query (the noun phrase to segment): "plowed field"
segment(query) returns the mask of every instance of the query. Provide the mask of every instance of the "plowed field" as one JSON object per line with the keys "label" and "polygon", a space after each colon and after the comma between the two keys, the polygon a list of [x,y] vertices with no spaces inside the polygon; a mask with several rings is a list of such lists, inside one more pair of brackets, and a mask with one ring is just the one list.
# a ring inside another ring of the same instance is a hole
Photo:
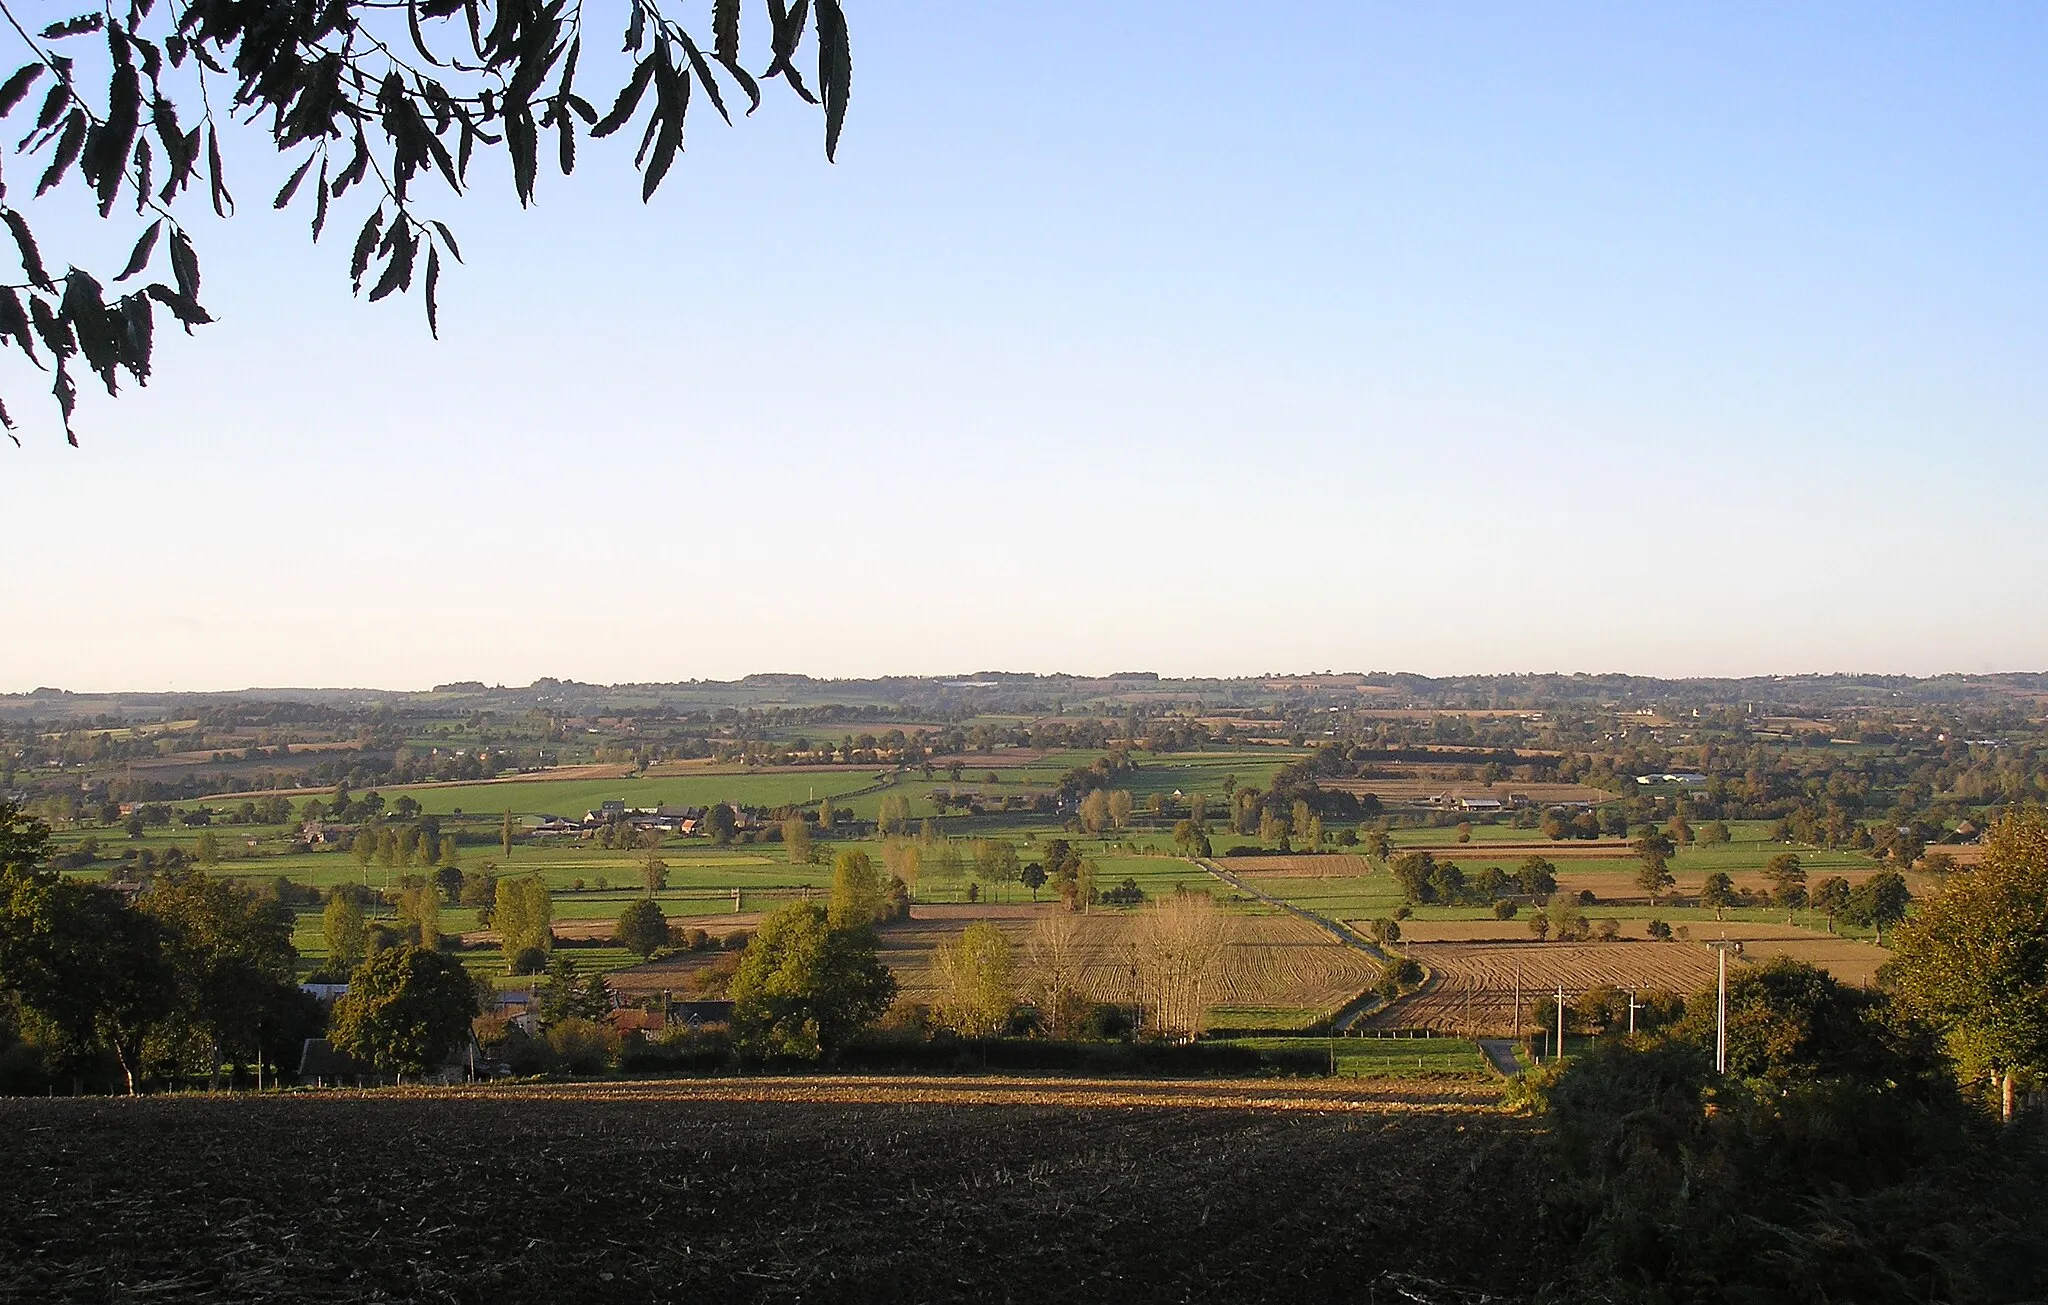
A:
{"label": "plowed field", "polygon": [[1715,953],[1697,944],[1623,941],[1602,943],[1540,943],[1533,941],[1488,940],[1468,942],[1412,942],[1403,949],[1431,972],[1426,988],[1369,1021],[1371,1027],[1428,1029],[1472,1035],[1507,1035],[1543,1024],[1541,1003],[1561,986],[1569,998],[1597,986],[1638,987],[1688,995],[1715,980]]}
{"label": "plowed field", "polygon": [[0,1100],[6,1179],[0,1183],[0,1300],[14,1302],[453,1302],[457,1305],[557,1305],[561,1302],[1289,1302],[1366,1299],[1376,1278],[1393,1271],[1526,1299],[1551,1270],[1532,1190],[1540,1183],[1532,1125],[1470,1105],[1389,1099],[1382,1108],[1259,1108],[1226,1084],[1206,1085],[1218,1104],[1106,1090],[1099,1104],[1063,1086],[1040,1102],[1015,1091],[953,1102],[935,1089],[881,1103],[885,1087],[821,1077],[749,1098],[743,1082],[708,1084],[723,1100],[627,1084],[624,1091],[501,1092],[488,1099],[400,1093],[242,1098]]}

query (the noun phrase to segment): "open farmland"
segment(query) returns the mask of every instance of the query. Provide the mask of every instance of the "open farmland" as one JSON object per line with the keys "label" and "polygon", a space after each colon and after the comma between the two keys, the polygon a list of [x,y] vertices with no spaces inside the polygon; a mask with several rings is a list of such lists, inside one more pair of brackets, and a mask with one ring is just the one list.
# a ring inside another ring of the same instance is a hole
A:
{"label": "open farmland", "polygon": [[1597,986],[1635,987],[1689,994],[1715,980],[1714,952],[1702,946],[1672,942],[1538,943],[1525,937],[1521,941],[1496,938],[1473,941],[1404,943],[1403,950],[1429,970],[1430,978],[1422,990],[1366,1021],[1373,1028],[1417,1028],[1482,1035],[1508,1035],[1543,1025],[1544,997],[1562,986],[1568,998]]}
{"label": "open farmland", "polygon": [[1421,776],[1415,777],[1354,779],[1338,778],[1321,781],[1324,788],[1360,795],[1372,794],[1388,805],[1419,802],[1442,794],[1458,799],[1495,799],[1505,802],[1519,796],[1536,805],[1565,804],[1595,805],[1616,800],[1616,794],[1581,784],[1500,781],[1490,786],[1477,780],[1458,780]]}
{"label": "open farmland", "polygon": [[[1338,943],[1316,926],[1291,915],[1253,915],[1226,913],[1226,939],[1206,989],[1212,1020],[1237,1026],[1305,1026],[1347,1003],[1375,981],[1379,969],[1368,956]],[[918,905],[911,921],[882,930],[880,955],[898,976],[903,1000],[929,1003],[937,997],[930,964],[935,947],[956,937],[974,919],[991,919],[1022,947],[1038,917],[1060,908],[1052,906],[968,906]],[[1130,912],[1096,911],[1077,917],[1083,984],[1098,1001],[1128,1000],[1132,994],[1131,949],[1138,918]]]}
{"label": "open farmland", "polygon": [[1363,1299],[1382,1274],[1405,1271],[1462,1287],[1526,1295],[1551,1271],[1537,1217],[1532,1127],[1487,1109],[1472,1086],[1057,1084],[850,1081],[819,1078],[471,1094],[0,1102],[11,1180],[0,1186],[0,1299],[41,1302],[438,1300],[493,1305],[570,1301],[1281,1301]]}

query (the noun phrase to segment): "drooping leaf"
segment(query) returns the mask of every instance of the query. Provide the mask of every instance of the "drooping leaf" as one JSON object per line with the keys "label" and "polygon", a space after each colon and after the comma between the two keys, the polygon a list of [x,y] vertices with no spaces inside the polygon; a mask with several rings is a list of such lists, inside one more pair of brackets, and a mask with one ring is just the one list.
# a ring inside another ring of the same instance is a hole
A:
{"label": "drooping leaf", "polygon": [[0,210],[0,221],[4,221],[15,240],[24,271],[31,283],[46,290],[54,291],[55,286],[44,265],[39,250],[25,218],[17,210],[9,209]]}
{"label": "drooping leaf", "polygon": [[5,83],[0,85],[0,116],[7,116],[18,106],[36,81],[47,68],[42,62],[34,62],[24,66],[11,75]]}
{"label": "drooping leaf", "polygon": [[839,0],[817,0],[816,28],[818,40],[818,63],[820,87],[826,119],[826,154],[829,161],[834,160],[849,99],[851,64],[847,23]]}
{"label": "drooping leaf", "polygon": [[12,287],[0,287],[0,339],[11,338],[17,342],[30,361],[40,368],[43,364],[36,350],[34,333],[16,290]]}
{"label": "drooping leaf", "polygon": [[360,293],[361,283],[379,239],[383,215],[381,207],[369,216],[359,234],[351,259],[351,276],[355,292]]}
{"label": "drooping leaf", "polygon": [[450,250],[451,254],[459,263],[463,261],[459,246],[451,230],[442,222],[435,219],[431,224]]}
{"label": "drooping leaf", "polygon": [[200,287],[200,270],[195,248],[186,233],[181,229],[174,229],[170,249],[174,273],[181,294],[196,301]]}
{"label": "drooping leaf", "polygon": [[437,293],[440,270],[438,250],[430,245],[429,249],[424,290],[425,304],[431,335],[438,340],[438,318]]}
{"label": "drooping leaf", "polygon": [[162,230],[163,219],[158,218],[138,240],[123,271],[116,277],[116,281],[126,280],[143,270],[147,264]]}
{"label": "drooping leaf", "polygon": [[655,57],[651,54],[637,64],[633,75],[626,86],[622,88],[611,110],[590,130],[593,138],[604,138],[615,132],[633,116],[644,93],[655,72]]}
{"label": "drooping leaf", "polygon": [[56,151],[51,162],[39,182],[36,194],[39,197],[60,183],[65,173],[77,159],[84,145],[88,126],[88,117],[82,109],[73,109],[68,118]]}
{"label": "drooping leaf", "polygon": [[292,174],[274,199],[273,208],[280,211],[288,206],[300,185],[316,160],[317,156],[309,155]]}

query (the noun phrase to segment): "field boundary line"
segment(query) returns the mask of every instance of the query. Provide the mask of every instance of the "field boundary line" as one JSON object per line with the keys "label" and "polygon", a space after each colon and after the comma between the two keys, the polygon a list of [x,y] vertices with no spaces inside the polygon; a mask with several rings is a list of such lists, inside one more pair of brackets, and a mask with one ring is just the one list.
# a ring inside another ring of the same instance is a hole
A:
{"label": "field boundary line", "polygon": [[[1393,964],[1393,959],[1387,952],[1344,923],[1272,895],[1245,882],[1241,877],[1217,864],[1210,858],[1191,858],[1194,863],[1228,886],[1306,921],[1329,933],[1342,944],[1369,956],[1384,967]],[[1331,1017],[1331,1029],[1341,1032],[1347,1030],[1372,1011],[1377,994],[1368,990],[1341,1006]]]}

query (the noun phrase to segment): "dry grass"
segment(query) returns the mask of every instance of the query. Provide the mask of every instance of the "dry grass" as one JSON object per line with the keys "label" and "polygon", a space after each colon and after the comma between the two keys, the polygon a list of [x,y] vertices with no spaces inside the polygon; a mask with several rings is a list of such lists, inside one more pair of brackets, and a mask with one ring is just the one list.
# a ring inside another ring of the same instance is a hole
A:
{"label": "dry grass", "polygon": [[1846,984],[1869,985],[1890,953],[1873,945],[1790,925],[1739,921],[1693,924],[1694,941],[1653,942],[1644,937],[1642,921],[1624,921],[1624,939],[1614,942],[1536,943],[1522,921],[1407,921],[1401,948],[1432,972],[1426,988],[1371,1022],[1380,1027],[1430,1029],[1471,1034],[1510,1034],[1516,1029],[1516,994],[1519,987],[1521,1027],[1535,1028],[1544,1020],[1533,1004],[1562,985],[1568,998],[1596,986],[1637,987],[1689,995],[1713,984],[1716,971],[1715,952],[1704,944],[1709,937],[1742,943],[1741,960],[1751,964],[1782,955],[1815,965]]}
{"label": "dry grass", "polygon": [[[1377,967],[1369,957],[1340,944],[1316,927],[1293,916],[1254,916],[1226,914],[1224,945],[1204,988],[1209,1006],[1312,1008],[1331,1012],[1355,997],[1377,978]],[[930,1003],[937,994],[931,972],[931,957],[938,944],[955,938],[972,919],[993,919],[1020,949],[1037,917],[1060,908],[1049,906],[917,906],[910,921],[881,931],[881,957],[898,976],[903,1001]],[[1076,917],[1082,988],[1096,1000],[1128,1000],[1132,991],[1132,946],[1136,939],[1136,916],[1123,912],[1097,911]]]}
{"label": "dry grass", "polygon": [[1360,877],[1374,871],[1369,857],[1353,854],[1322,854],[1216,858],[1217,864],[1234,874],[1246,876],[1277,875],[1298,878]]}
{"label": "dry grass", "polygon": [[1432,973],[1426,988],[1371,1020],[1373,1027],[1431,1029],[1446,1032],[1506,1035],[1543,1025],[1543,998],[1561,986],[1568,997],[1597,986],[1636,987],[1688,994],[1713,981],[1716,961],[1710,949],[1694,944],[1627,941],[1600,943],[1536,943],[1523,932],[1523,939],[1404,943],[1404,950]]}

